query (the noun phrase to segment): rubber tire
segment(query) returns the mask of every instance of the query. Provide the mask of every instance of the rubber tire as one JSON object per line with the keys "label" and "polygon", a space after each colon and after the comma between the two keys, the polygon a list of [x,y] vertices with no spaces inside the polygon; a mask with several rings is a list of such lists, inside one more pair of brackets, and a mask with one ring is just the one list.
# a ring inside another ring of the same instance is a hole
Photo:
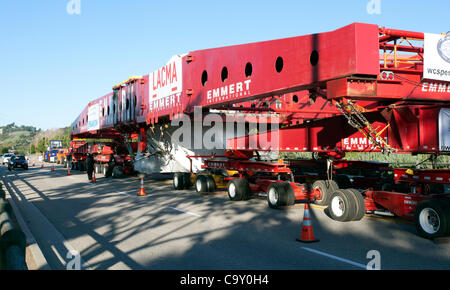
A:
{"label": "rubber tire", "polygon": [[[270,184],[267,190],[267,198],[268,206],[271,208],[276,209],[282,206],[290,206],[294,204],[295,204],[295,200],[296,200],[293,188],[289,182],[276,182],[271,184]],[[275,190],[275,192],[278,196],[278,198],[275,203],[271,200],[270,196],[270,192],[271,190]]]}
{"label": "rubber tire", "polygon": [[[276,182],[269,185],[269,186],[266,193],[267,194],[267,198],[268,206],[273,209],[277,209],[280,207],[285,205],[286,193],[284,187],[279,186],[282,184]],[[277,196],[276,200],[272,199],[272,194],[278,195]]]}
{"label": "rubber tire", "polygon": [[330,197],[333,192],[339,189],[339,187],[336,182],[332,180],[328,181],[322,180],[318,180],[313,183],[312,187],[313,191],[317,186],[321,192],[322,198],[321,200],[315,200],[315,204],[320,205],[327,205]]}
{"label": "rubber tire", "polygon": [[200,193],[207,192],[208,192],[207,180],[205,175],[198,175],[196,179],[195,186],[196,192]]}
{"label": "rubber tire", "polygon": [[123,170],[122,167],[118,166],[115,166],[113,169],[112,173],[112,177],[115,178],[123,178],[125,175]]}
{"label": "rubber tire", "polygon": [[[233,179],[229,182],[227,190],[228,196],[230,200],[235,201],[245,200],[249,198],[251,195],[251,191],[247,180],[245,179],[240,178],[238,179]],[[230,193],[230,186],[234,186],[235,188],[235,193],[233,197]]]}
{"label": "rubber tire", "polygon": [[185,188],[185,178],[183,173],[177,172],[178,173],[174,173],[173,180],[173,186],[175,190],[181,190]]}
{"label": "rubber tire", "polygon": [[208,192],[214,192],[216,189],[216,184],[214,178],[210,175],[206,176],[206,178],[207,188]]}
{"label": "rubber tire", "polygon": [[[337,221],[344,222],[349,221],[355,217],[356,209],[356,204],[353,197],[352,198],[353,193],[346,191],[348,190],[339,189],[330,196],[328,208],[329,213],[332,219]],[[333,203],[338,201],[339,198],[342,202],[343,208],[343,212],[340,216],[333,211]]]}
{"label": "rubber tire", "polygon": [[296,201],[294,190],[290,183],[288,182],[280,182],[279,185],[279,187],[283,189],[284,193],[284,194],[282,197],[282,203],[286,206],[290,206],[295,204],[295,199]]}
{"label": "rubber tire", "polygon": [[192,185],[191,178],[191,174],[189,173],[183,173],[183,183],[184,189],[190,189]]}
{"label": "rubber tire", "polygon": [[366,212],[365,207],[365,203],[364,198],[361,193],[357,190],[352,188],[346,190],[351,194],[348,194],[354,198],[354,200],[356,208],[354,217],[350,220],[353,221],[358,221],[362,219],[365,215]]}
{"label": "rubber tire", "polygon": [[[446,198],[442,198],[438,199],[433,199],[425,200],[419,203],[415,209],[414,218],[414,222],[419,235],[427,239],[432,239],[449,235],[450,233],[450,204]],[[427,233],[421,226],[419,220],[421,212],[426,208],[430,208],[434,210],[438,215],[440,222],[439,230],[435,233]]]}

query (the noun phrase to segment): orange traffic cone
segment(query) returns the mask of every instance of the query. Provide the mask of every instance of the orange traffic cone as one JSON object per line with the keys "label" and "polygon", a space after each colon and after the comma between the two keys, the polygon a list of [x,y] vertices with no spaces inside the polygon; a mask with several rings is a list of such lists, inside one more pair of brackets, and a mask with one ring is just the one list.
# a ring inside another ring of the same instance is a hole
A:
{"label": "orange traffic cone", "polygon": [[91,182],[94,183],[96,182],[95,172],[94,171],[92,177]]}
{"label": "orange traffic cone", "polygon": [[42,162],[41,169],[44,168],[44,164]]}
{"label": "orange traffic cone", "polygon": [[309,204],[305,202],[304,217],[302,224],[302,230],[300,239],[295,239],[300,242],[309,243],[317,242],[320,241],[314,238],[313,230],[311,222],[311,218],[309,210]]}
{"label": "orange traffic cone", "polygon": [[144,186],[144,179],[145,178],[141,177],[140,188],[138,194],[138,196],[145,196],[146,194],[146,192]]}
{"label": "orange traffic cone", "polygon": [[69,167],[67,173],[67,176],[70,176],[71,175],[71,171]]}

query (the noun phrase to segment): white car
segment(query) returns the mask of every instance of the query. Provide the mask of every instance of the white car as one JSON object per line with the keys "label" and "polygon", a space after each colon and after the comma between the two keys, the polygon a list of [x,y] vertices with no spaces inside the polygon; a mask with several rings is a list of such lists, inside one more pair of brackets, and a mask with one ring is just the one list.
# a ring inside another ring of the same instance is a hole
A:
{"label": "white car", "polygon": [[11,157],[14,157],[15,155],[16,154],[8,153],[6,154],[4,154],[3,157],[2,161],[3,165],[8,164],[9,160],[10,162]]}

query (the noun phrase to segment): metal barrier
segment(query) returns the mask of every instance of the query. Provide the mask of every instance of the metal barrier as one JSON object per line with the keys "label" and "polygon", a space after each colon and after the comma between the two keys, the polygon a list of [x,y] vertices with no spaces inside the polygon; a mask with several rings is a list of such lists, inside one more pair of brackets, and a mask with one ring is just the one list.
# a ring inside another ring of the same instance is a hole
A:
{"label": "metal barrier", "polygon": [[0,185],[0,263],[5,264],[2,266],[8,270],[28,270],[25,259],[26,239],[24,233],[20,230],[15,228],[10,215],[12,211],[10,204],[5,199],[5,194]]}

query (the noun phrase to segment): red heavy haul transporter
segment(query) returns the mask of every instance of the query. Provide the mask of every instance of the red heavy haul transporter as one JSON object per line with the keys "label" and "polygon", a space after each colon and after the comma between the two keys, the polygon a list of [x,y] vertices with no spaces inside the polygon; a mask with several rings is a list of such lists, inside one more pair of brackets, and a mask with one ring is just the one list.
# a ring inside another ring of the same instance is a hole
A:
{"label": "red heavy haul transporter", "polygon": [[[138,134],[138,145],[132,162],[136,171],[143,172],[199,172],[204,169],[215,174],[226,171],[229,194],[237,196],[249,190],[266,192],[270,203],[270,196],[290,204],[294,191],[294,200],[318,200],[323,193],[287,178],[293,175],[285,164],[257,160],[265,152],[317,152],[327,156],[330,163],[346,151],[369,152],[446,154],[450,149],[450,137],[448,133],[450,109],[449,36],[388,29],[370,24],[354,23],[330,32],[255,43],[195,51],[172,57],[165,66],[145,76],[133,77],[114,87],[112,92],[91,102],[72,124],[72,137],[77,138],[125,138],[131,134]],[[344,198],[333,194],[341,191],[333,187],[326,199],[330,209],[358,208],[352,216],[341,220],[359,219],[367,209],[361,204],[371,201],[377,206],[384,207],[365,192],[344,189]],[[427,235],[431,237],[448,233],[445,215],[429,206],[417,226],[423,229],[437,219],[430,213],[437,212],[439,229]],[[205,178],[194,177],[190,179],[203,187]],[[394,199],[399,195],[391,192],[385,198]],[[207,160],[191,156],[216,156]],[[183,185],[189,185],[189,178],[182,177]],[[260,178],[270,170],[277,174]],[[439,205],[447,203],[447,199],[438,198]],[[420,203],[416,207],[418,216],[422,215]],[[331,178],[323,180],[330,188]],[[389,211],[396,213],[391,207],[385,207]],[[224,156],[220,163],[217,156]],[[177,178],[187,174],[176,174]],[[225,125],[215,126],[223,121]],[[211,143],[215,146],[204,146]]]}
{"label": "red heavy haul transporter", "polygon": [[79,170],[83,171],[87,169],[86,161],[88,154],[92,154],[94,158],[94,169],[95,173],[101,173],[106,177],[112,176],[115,177],[121,177],[125,175],[130,175],[134,173],[132,162],[133,154],[136,150],[137,144],[136,142],[130,142],[129,148],[122,142],[117,142],[110,140],[105,140],[101,141],[97,140],[89,140],[89,143],[85,140],[77,140],[71,142],[70,155],[68,166],[73,170]]}

